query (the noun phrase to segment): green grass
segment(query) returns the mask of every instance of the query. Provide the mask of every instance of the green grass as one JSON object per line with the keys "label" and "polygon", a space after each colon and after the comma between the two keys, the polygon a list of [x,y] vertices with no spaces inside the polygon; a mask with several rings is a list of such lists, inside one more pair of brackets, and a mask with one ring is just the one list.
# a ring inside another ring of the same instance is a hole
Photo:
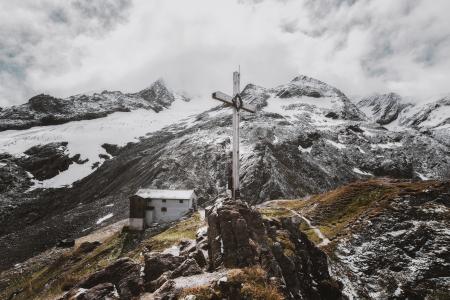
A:
{"label": "green grass", "polygon": [[0,292],[0,299],[7,299],[9,295],[18,290],[23,291],[14,298],[15,300],[36,299],[50,299],[56,297],[75,284],[99,270],[104,268],[112,263],[120,257],[127,256],[137,260],[140,259],[140,252],[145,248],[155,251],[159,251],[171,246],[177,244],[183,239],[194,239],[198,228],[202,225],[200,221],[200,217],[198,212],[189,218],[158,234],[143,241],[140,233],[131,232],[125,229],[113,235],[107,239],[99,246],[89,253],[84,254],[76,250],[69,252],[63,254],[50,265],[39,268],[16,280],[4,291]]}
{"label": "green grass", "polygon": [[199,213],[196,213],[187,219],[178,223],[172,227],[168,229],[163,232],[152,237],[148,240],[144,242],[145,246],[152,251],[160,251],[170,247],[178,244],[181,240],[186,239],[195,239],[197,230],[203,225],[200,220],[200,216]]}
{"label": "green grass", "polygon": [[265,219],[266,218],[276,218],[288,217],[292,216],[292,213],[289,211],[283,208],[273,207],[267,207],[263,208],[260,208],[259,211]]}

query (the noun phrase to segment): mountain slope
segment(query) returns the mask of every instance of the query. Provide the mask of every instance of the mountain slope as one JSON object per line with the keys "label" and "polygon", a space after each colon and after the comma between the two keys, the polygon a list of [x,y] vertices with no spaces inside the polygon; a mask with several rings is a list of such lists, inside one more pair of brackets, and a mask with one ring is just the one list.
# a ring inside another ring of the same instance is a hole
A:
{"label": "mountain slope", "polygon": [[[251,203],[260,203],[269,199],[294,198],[326,191],[355,180],[380,176],[415,179],[448,179],[450,175],[449,146],[435,138],[435,127],[428,132],[421,132],[411,128],[403,132],[391,131],[365,120],[364,115],[337,89],[312,78],[300,76],[288,84],[273,88],[264,88],[249,84],[242,92],[244,101],[257,105],[260,110],[255,114],[243,113],[241,127],[241,177],[243,197]],[[144,126],[142,132],[149,131],[148,135],[113,152],[101,159],[103,164],[72,184],[71,188],[27,190],[34,185],[16,156],[8,156],[0,170],[5,173],[4,192],[0,197],[0,219],[3,225],[0,232],[1,255],[8,258],[1,262],[6,266],[53,245],[58,239],[78,236],[99,227],[125,218],[128,214],[128,197],[141,187],[170,188],[195,188],[201,205],[211,201],[226,190],[231,147],[231,113],[229,107],[220,106],[187,118],[156,131]],[[95,148],[106,156],[106,149],[98,141],[99,132],[84,126],[97,137]],[[21,133],[30,138],[32,129],[17,131],[6,140],[20,139]],[[88,121],[106,126],[106,118]],[[75,121],[54,128],[74,128]],[[69,158],[82,152],[84,147],[81,142],[78,153],[70,152]],[[122,131],[114,127],[114,131],[125,132],[137,124],[130,121],[131,126]],[[14,177],[8,176],[8,167],[16,170]],[[15,148],[13,144],[5,147],[5,151]],[[124,116],[134,116],[132,112],[123,112]],[[158,112],[155,117],[172,109]],[[24,145],[16,154],[27,149]],[[442,136],[449,136],[448,132],[442,132]],[[155,119],[159,126],[161,119]]]}
{"label": "mountain slope", "polygon": [[78,95],[69,97],[65,99],[56,98],[49,95],[41,94],[33,97],[25,104],[6,108],[0,111],[0,131],[15,129],[24,129],[36,126],[42,126],[60,124],[66,123],[72,121],[87,120],[101,118],[118,111],[126,112],[137,109],[144,109],[158,112],[169,107],[178,98],[188,101],[186,97],[175,94],[168,89],[162,80],[158,80],[149,87],[137,93],[124,93],[117,91],[105,91],[91,95]]}
{"label": "mountain slope", "polygon": [[[329,256],[333,275],[344,282],[346,291],[357,299],[446,299],[450,285],[450,259],[448,247],[450,240],[448,229],[450,225],[450,181],[438,182],[434,181],[416,182],[382,179],[349,184],[332,191],[303,200],[293,201],[278,201],[269,204],[272,210],[277,208],[293,210],[309,219],[332,243],[321,247]],[[320,245],[320,240],[307,224],[302,224],[302,229]]]}

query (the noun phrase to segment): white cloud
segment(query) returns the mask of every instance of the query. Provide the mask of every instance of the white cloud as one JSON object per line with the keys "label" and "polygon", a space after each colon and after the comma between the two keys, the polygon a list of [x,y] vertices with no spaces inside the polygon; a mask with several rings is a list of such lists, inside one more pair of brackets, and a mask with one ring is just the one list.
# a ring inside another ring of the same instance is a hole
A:
{"label": "white cloud", "polygon": [[448,84],[450,65],[450,18],[445,14],[450,8],[450,1],[400,0],[352,1],[336,0],[270,1],[193,0],[189,1],[136,0],[131,3],[127,0],[19,1],[0,0],[0,105],[21,103],[34,94],[44,92],[59,96],[106,89],[136,91],[146,86],[159,77],[163,77],[174,87],[192,94],[206,95],[217,89],[229,91],[231,87],[231,73],[240,64],[244,83],[251,82],[269,87],[288,81],[299,73],[312,76],[334,85],[350,95],[392,91],[421,99],[450,91]]}

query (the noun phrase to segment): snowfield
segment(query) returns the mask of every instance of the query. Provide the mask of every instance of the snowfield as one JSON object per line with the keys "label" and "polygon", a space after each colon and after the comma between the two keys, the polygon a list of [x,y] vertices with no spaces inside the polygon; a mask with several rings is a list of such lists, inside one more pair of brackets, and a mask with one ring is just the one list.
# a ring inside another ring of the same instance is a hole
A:
{"label": "snowfield", "polygon": [[[123,146],[130,142],[136,142],[142,136],[159,130],[166,126],[185,119],[187,126],[191,121],[188,116],[205,111],[205,104],[197,105],[194,100],[187,102],[179,100],[174,102],[170,108],[157,113],[151,110],[140,109],[129,112],[117,112],[102,118],[90,120],[75,121],[59,125],[33,127],[25,130],[11,130],[0,132],[0,152],[6,152],[18,156],[23,156],[25,151],[33,146],[55,142],[68,142],[68,155],[73,156],[80,153],[82,160],[88,159],[87,163],[81,164],[72,163],[67,170],[50,179],[42,181],[34,180],[35,185],[30,189],[41,188],[55,188],[69,186],[76,181],[85,177],[95,171],[94,163],[98,163],[98,168],[105,160],[98,155],[110,156],[101,145],[107,143]],[[217,104],[211,101],[211,107]]]}

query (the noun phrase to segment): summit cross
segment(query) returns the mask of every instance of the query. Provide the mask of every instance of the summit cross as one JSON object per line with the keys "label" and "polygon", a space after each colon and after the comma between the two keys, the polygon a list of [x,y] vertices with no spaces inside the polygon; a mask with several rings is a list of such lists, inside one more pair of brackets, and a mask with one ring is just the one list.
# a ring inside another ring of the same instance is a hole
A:
{"label": "summit cross", "polygon": [[233,201],[240,199],[240,193],[239,170],[239,134],[240,112],[242,110],[253,113],[257,112],[254,106],[248,104],[244,104],[240,95],[240,72],[233,72],[233,97],[219,91],[212,94],[212,98],[220,101],[233,108],[233,113],[232,125],[233,129],[233,135],[232,168],[232,186],[231,188]]}

